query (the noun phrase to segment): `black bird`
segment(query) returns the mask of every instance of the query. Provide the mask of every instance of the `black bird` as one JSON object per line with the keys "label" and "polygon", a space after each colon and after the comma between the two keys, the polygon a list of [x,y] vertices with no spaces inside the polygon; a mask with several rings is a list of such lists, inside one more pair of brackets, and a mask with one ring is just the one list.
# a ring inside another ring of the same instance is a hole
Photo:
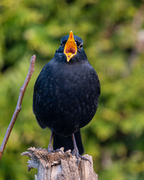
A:
{"label": "black bird", "polygon": [[[48,146],[48,150],[50,153],[53,149],[55,150],[64,147],[65,151],[69,149],[73,150],[73,154],[77,156],[83,154],[84,150],[81,139],[80,129],[88,124],[92,119],[97,109],[100,92],[100,85],[98,77],[94,69],[90,64],[87,59],[87,57],[83,49],[83,42],[81,38],[77,36],[73,36],[72,30],[69,35],[65,36],[61,39],[61,44],[59,48],[55,53],[54,58],[44,66],[36,81],[34,88],[33,103],[33,111],[40,126],[43,128],[49,127],[52,133],[51,134],[50,142]],[[52,145],[52,137],[53,139],[53,148]]]}

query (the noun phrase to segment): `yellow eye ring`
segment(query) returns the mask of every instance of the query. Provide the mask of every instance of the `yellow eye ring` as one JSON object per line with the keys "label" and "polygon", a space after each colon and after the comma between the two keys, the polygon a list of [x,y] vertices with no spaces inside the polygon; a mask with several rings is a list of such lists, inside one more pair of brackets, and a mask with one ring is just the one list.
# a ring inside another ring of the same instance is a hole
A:
{"label": "yellow eye ring", "polygon": [[78,46],[81,50],[83,47],[83,43],[82,43]]}

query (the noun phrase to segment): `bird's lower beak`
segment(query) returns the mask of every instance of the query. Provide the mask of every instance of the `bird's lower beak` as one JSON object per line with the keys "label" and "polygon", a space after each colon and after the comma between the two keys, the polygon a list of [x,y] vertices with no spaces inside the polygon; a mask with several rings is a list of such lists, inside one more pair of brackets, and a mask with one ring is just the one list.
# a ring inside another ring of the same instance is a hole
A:
{"label": "bird's lower beak", "polygon": [[69,62],[72,57],[77,53],[77,45],[74,39],[73,33],[74,32],[70,31],[70,34],[68,39],[65,45],[64,50],[64,54],[65,54],[67,58],[67,62]]}

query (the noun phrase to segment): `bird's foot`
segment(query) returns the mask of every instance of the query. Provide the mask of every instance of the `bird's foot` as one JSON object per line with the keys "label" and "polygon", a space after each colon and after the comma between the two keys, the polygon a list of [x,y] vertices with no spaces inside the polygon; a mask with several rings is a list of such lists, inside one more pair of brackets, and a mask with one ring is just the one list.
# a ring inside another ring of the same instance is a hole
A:
{"label": "bird's foot", "polygon": [[52,130],[51,134],[50,141],[48,145],[48,148],[47,149],[50,154],[53,152],[54,152],[52,144],[53,132]]}
{"label": "bird's foot", "polygon": [[57,149],[53,151],[58,152],[64,153],[63,152],[61,149]]}
{"label": "bird's foot", "polygon": [[77,147],[75,137],[73,133],[72,136],[73,141],[74,145],[74,148],[72,152],[72,155],[75,156],[76,156],[77,160],[77,166],[79,163],[79,158],[81,158],[81,159],[89,161],[91,164],[90,160],[84,157],[79,154],[79,151]]}
{"label": "bird's foot", "polygon": [[54,152],[52,144],[51,143],[49,144],[47,149],[50,154],[53,152]]}
{"label": "bird's foot", "polygon": [[80,155],[77,149],[75,149],[72,151],[72,155],[75,156],[76,156],[77,160],[77,166],[79,163],[79,159]]}
{"label": "bird's foot", "polygon": [[91,161],[87,158],[83,157],[84,156],[79,155],[82,160],[85,160],[90,162],[91,165]]}
{"label": "bird's foot", "polygon": [[47,149],[50,154],[57,152],[59,152],[63,153],[61,149],[58,149],[54,150],[52,145],[50,144]]}
{"label": "bird's foot", "polygon": [[80,161],[79,158],[81,158],[83,160],[89,161],[91,164],[90,160],[80,155],[77,149],[74,149],[72,153],[73,156],[76,156],[77,160],[77,165],[78,165]]}

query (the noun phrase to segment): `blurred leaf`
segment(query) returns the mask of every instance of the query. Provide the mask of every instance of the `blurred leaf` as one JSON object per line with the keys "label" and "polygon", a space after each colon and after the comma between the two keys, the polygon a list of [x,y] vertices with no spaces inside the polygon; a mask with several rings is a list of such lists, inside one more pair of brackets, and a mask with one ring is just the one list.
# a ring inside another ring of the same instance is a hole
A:
{"label": "blurred leaf", "polygon": [[0,180],[20,180],[33,179],[36,170],[32,170],[31,173],[27,172],[27,158],[19,155],[31,146],[47,148],[50,136],[50,130],[40,128],[36,121],[32,111],[33,87],[36,79],[42,68],[47,62],[51,60],[56,50],[60,44],[61,37],[68,34],[72,30],[74,34],[80,36],[84,42],[84,49],[87,55],[89,61],[96,70],[101,83],[101,94],[97,112],[93,119],[87,126],[82,129],[82,137],[85,149],[85,153],[93,156],[95,170],[101,180],[109,179],[116,180],[144,180],[144,174],[144,102],[144,85],[143,81],[144,77],[144,52],[143,43],[142,38],[138,39],[138,33],[143,31],[144,24],[143,20],[144,12],[143,10],[144,2],[135,0],[109,0],[111,1],[89,0],[78,1],[72,0],[48,0],[39,0],[1,0],[0,5],[0,102],[0,142],[2,142],[5,132],[15,109],[20,89],[23,84],[29,68],[30,59],[33,54],[37,55],[35,71],[27,88],[22,105],[22,109],[15,124],[0,164],[1,173],[0,174]]}

